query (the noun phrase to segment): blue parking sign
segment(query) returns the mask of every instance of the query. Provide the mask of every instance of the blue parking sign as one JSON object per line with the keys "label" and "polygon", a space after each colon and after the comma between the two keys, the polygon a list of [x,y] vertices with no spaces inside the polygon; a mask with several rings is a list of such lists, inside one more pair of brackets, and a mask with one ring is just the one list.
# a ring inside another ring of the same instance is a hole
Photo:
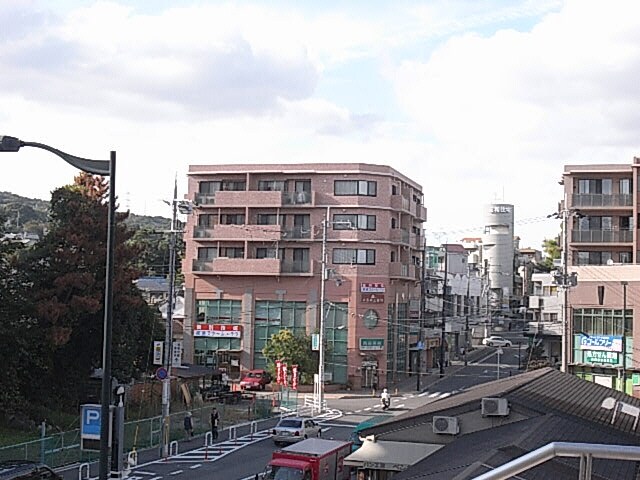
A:
{"label": "blue parking sign", "polygon": [[89,404],[81,405],[81,438],[100,440],[101,422],[101,405]]}

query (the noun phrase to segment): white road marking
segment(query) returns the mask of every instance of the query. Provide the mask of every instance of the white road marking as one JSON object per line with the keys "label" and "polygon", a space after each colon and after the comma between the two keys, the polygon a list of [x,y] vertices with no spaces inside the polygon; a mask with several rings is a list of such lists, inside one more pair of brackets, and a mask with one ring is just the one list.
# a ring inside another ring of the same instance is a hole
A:
{"label": "white road marking", "polygon": [[[136,474],[143,475],[155,476],[156,474],[155,472],[151,472],[136,470]],[[127,477],[130,478],[132,477]]]}
{"label": "white road marking", "polygon": [[363,411],[361,410],[356,410],[355,413],[359,413]]}
{"label": "white road marking", "polygon": [[402,397],[398,400],[400,400],[404,401],[408,399],[407,398],[405,395],[404,397]]}
{"label": "white road marking", "polygon": [[395,408],[401,408],[405,406],[405,404],[398,404],[400,405],[396,405]]}
{"label": "white road marking", "polygon": [[452,395],[452,393],[450,392],[446,392],[442,394],[441,394],[439,398],[447,398],[447,397]]}
{"label": "white road marking", "polygon": [[369,411],[373,408],[371,407],[367,407],[363,409],[366,411]]}
{"label": "white road marking", "polygon": [[372,407],[374,408],[378,408],[382,406],[381,404],[377,404]]}
{"label": "white road marking", "polygon": [[159,480],[163,477],[159,476],[157,476],[150,479],[151,480]]}
{"label": "white road marking", "polygon": [[421,393],[417,396],[422,397],[429,394],[429,393],[430,392],[426,391]]}
{"label": "white road marking", "polygon": [[170,472],[169,475],[178,475],[184,472],[182,471],[184,470],[175,470],[177,471]]}
{"label": "white road marking", "polygon": [[203,465],[199,464],[195,464],[197,465],[193,465],[188,468],[192,469],[196,469],[201,467]]}
{"label": "white road marking", "polygon": [[439,393],[441,392],[433,392],[435,393],[431,393],[429,396],[429,398],[433,398],[441,394]]}

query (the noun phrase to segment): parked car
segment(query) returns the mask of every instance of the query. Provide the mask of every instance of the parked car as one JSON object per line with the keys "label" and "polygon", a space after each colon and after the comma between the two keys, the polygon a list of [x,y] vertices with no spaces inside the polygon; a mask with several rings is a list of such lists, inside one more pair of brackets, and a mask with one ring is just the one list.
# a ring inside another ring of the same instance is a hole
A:
{"label": "parked car", "polygon": [[251,370],[246,373],[242,378],[240,382],[240,388],[248,390],[253,389],[257,389],[264,390],[266,386],[271,382],[271,377],[269,373],[264,370]]}
{"label": "parked car", "polygon": [[35,479],[42,480],[62,480],[62,477],[46,465],[36,462],[24,460],[10,460],[6,461],[0,462],[0,479],[5,480],[31,480]]}
{"label": "parked car", "polygon": [[321,436],[321,427],[312,419],[301,417],[286,417],[281,419],[272,432],[274,443],[277,445],[288,443],[294,443],[309,438]]}
{"label": "parked car", "polygon": [[487,337],[482,340],[482,343],[487,346],[508,347],[512,347],[512,342],[500,336],[492,335]]}

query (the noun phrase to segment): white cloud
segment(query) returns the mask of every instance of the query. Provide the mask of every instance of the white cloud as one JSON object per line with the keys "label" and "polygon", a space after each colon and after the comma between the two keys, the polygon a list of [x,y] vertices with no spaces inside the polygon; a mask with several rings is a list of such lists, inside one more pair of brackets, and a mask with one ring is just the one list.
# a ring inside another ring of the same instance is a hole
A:
{"label": "white cloud", "polygon": [[630,163],[638,145],[637,134],[640,124],[635,107],[640,103],[640,92],[633,84],[640,74],[640,44],[636,20],[640,13],[638,2],[614,2],[604,8],[601,2],[571,1],[559,12],[549,15],[529,32],[502,30],[489,36],[467,33],[453,37],[437,48],[426,62],[412,60],[401,63],[393,74],[398,98],[405,109],[433,141],[433,155],[441,161],[440,178],[463,179],[465,191],[456,190],[441,182],[434,184],[433,194],[428,196],[431,203],[443,197],[456,206],[448,211],[441,209],[431,217],[444,225],[453,225],[451,214],[460,214],[477,202],[487,203],[497,197],[516,204],[516,217],[553,211],[562,194],[557,182],[566,163]]}
{"label": "white cloud", "polygon": [[[265,4],[204,2],[155,11],[150,3],[143,14],[128,2],[81,2],[81,7],[52,11],[48,5],[15,1],[0,8],[0,116],[1,132],[47,143],[79,156],[106,158],[110,149],[118,150],[118,191],[123,206],[130,206],[135,213],[170,214],[159,200],[170,195],[175,172],[183,192],[188,164],[223,163],[364,162],[390,165],[424,185],[431,239],[452,241],[481,232],[482,204],[501,199],[516,204],[517,233],[533,246],[558,232],[558,223],[542,219],[554,210],[562,192],[557,183],[565,163],[629,163],[638,150],[637,81],[640,65],[640,32],[636,27],[640,4],[630,0],[613,2],[538,0],[480,2],[448,1],[400,2],[378,7],[347,5],[306,9],[303,3],[284,9]],[[4,158],[0,189],[46,199],[49,191],[72,180],[75,171],[44,152],[33,150]],[[364,102],[360,91],[373,92]],[[356,109],[351,95],[361,100]]]}

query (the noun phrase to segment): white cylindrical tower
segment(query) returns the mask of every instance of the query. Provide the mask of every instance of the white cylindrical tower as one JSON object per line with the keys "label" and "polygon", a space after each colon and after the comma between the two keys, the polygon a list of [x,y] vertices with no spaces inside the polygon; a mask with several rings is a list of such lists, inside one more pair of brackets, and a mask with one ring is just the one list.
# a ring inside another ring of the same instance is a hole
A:
{"label": "white cylindrical tower", "polygon": [[503,310],[508,308],[513,289],[514,235],[514,206],[510,204],[497,203],[484,206],[485,212],[484,216],[485,232],[482,238],[483,250],[483,259],[490,290],[499,303],[496,307],[500,306]]}

